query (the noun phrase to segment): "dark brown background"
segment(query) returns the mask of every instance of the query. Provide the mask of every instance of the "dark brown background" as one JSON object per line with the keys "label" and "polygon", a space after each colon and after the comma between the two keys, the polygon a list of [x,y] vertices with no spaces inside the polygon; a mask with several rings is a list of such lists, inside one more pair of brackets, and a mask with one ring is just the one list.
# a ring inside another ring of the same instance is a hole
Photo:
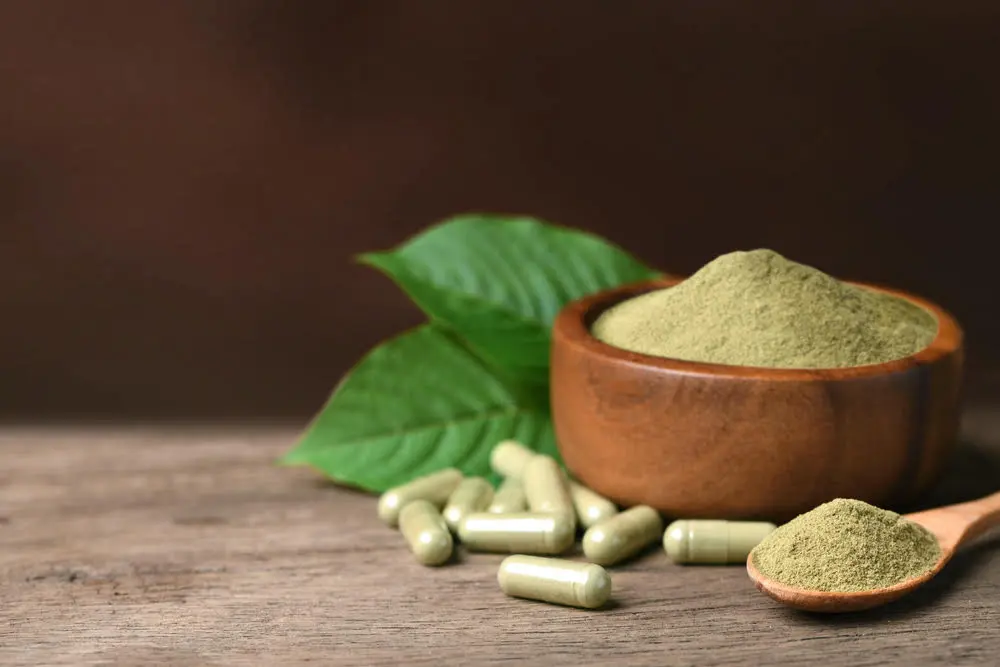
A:
{"label": "dark brown background", "polygon": [[970,374],[981,383],[1000,356],[995,245],[986,240],[1000,213],[997,158],[1000,147],[1000,4],[993,2],[828,2],[821,11],[801,3],[665,1],[633,2],[257,1],[8,0],[0,6],[0,409],[3,416],[305,417],[321,403],[341,372],[376,341],[419,319],[388,280],[349,261],[356,252],[390,246],[438,218],[471,209],[526,212],[603,234],[667,271],[687,272],[728,250],[767,246],[844,277],[884,282],[922,293],[954,311],[970,333]]}

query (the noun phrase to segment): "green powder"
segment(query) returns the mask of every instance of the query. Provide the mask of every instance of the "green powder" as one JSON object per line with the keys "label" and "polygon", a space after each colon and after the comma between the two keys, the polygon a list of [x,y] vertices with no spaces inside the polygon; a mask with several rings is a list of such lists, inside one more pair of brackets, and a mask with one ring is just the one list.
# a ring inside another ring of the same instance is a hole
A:
{"label": "green powder", "polygon": [[798,517],[775,530],[753,550],[750,557],[760,573],[773,580],[801,589],[845,592],[884,588],[923,574],[932,568],[941,556],[937,539],[923,527],[896,514],[857,500],[836,499]]}
{"label": "green powder", "polygon": [[678,359],[733,365],[788,368],[834,368],[883,363],[908,356],[928,346],[937,334],[937,320],[930,312],[904,299],[846,284],[814,268],[795,263],[768,249],[721,255],[677,286],[647,293],[618,304],[601,315],[591,328],[594,336],[608,344],[635,352]]}

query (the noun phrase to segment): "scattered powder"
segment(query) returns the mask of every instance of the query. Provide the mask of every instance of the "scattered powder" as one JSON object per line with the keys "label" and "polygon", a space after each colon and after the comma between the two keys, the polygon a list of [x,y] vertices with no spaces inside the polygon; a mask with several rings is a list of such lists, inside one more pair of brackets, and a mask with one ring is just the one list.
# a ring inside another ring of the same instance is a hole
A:
{"label": "scattered powder", "polygon": [[937,539],[923,527],[892,512],[883,510],[858,500],[836,499],[801,515],[775,530],[754,549],[750,556],[759,572],[771,579],[801,589],[844,592],[884,588],[918,576],[933,568],[941,555]]}
{"label": "scattered powder", "polygon": [[693,361],[746,366],[789,368],[833,368],[877,364],[905,357],[929,346],[938,331],[935,315],[904,299],[847,284],[815,269],[786,259],[774,251],[763,249],[722,255],[676,286],[647,293],[620,303],[602,314],[591,328],[594,336],[610,345],[645,354]]}

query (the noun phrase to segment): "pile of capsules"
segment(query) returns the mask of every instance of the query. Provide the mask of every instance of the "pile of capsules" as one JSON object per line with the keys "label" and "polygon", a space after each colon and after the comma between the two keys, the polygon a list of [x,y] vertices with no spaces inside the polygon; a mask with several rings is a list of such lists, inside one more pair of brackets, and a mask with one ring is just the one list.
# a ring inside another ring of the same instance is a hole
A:
{"label": "pile of capsules", "polygon": [[[444,469],[385,492],[378,502],[379,517],[389,525],[400,529],[417,561],[430,567],[448,562],[454,549],[453,533],[469,551],[513,554],[500,564],[497,582],[506,595],[595,610],[605,604],[612,593],[611,579],[605,568],[631,557],[662,537],[666,554],[676,563],[719,564],[745,562],[751,550],[776,527],[772,523],[713,520],[676,520],[665,529],[659,513],[649,506],[634,506],[622,512],[612,502],[568,477],[554,458],[537,453],[513,440],[500,442],[491,452],[490,465],[504,480],[496,491],[484,477],[466,477],[456,468]],[[551,557],[565,553],[574,545],[578,526],[583,529],[582,550],[587,563]]]}

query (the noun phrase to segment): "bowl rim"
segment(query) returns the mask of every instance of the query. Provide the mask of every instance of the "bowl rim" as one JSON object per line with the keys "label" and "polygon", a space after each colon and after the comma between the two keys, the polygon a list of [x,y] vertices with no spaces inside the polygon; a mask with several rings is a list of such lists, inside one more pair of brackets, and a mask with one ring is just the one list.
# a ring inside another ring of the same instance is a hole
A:
{"label": "bowl rim", "polygon": [[914,367],[933,364],[962,349],[964,334],[958,322],[943,308],[925,298],[898,289],[857,281],[843,282],[905,299],[923,308],[935,316],[938,322],[937,334],[928,346],[911,355],[884,363],[838,368],[777,368],[720,364],[661,357],[622,349],[603,342],[593,336],[587,324],[613,305],[644,293],[673,286],[683,281],[684,277],[672,275],[628,283],[591,294],[566,304],[557,315],[553,325],[553,345],[567,345],[582,353],[600,357],[622,364],[652,368],[684,375],[739,379],[783,381],[806,381],[862,378],[904,372]]}

